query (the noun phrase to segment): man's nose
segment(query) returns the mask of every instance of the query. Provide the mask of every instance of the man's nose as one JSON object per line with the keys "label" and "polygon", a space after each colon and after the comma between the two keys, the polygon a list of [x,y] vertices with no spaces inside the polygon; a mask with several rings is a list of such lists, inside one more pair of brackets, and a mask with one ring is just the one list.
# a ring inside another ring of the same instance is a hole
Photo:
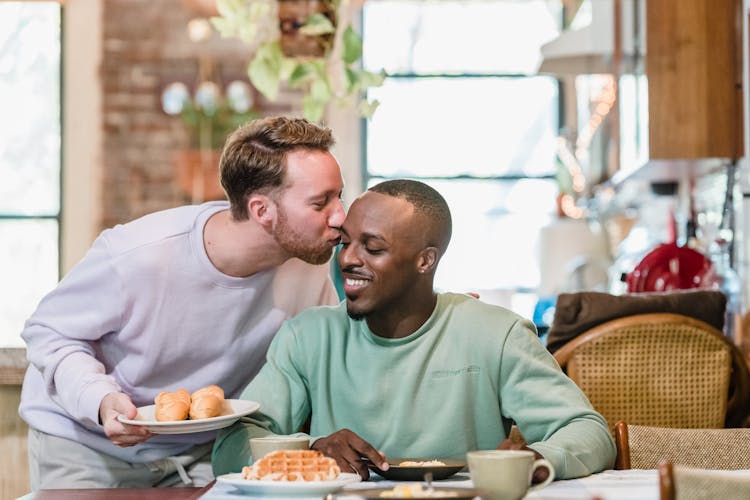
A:
{"label": "man's nose", "polygon": [[361,264],[356,252],[354,250],[354,244],[350,244],[345,246],[340,247],[338,255],[338,263],[341,270],[345,269],[352,266],[360,266]]}
{"label": "man's nose", "polygon": [[338,228],[342,226],[345,218],[345,213],[342,201],[340,199],[336,201],[333,211],[328,219],[328,225],[331,227]]}

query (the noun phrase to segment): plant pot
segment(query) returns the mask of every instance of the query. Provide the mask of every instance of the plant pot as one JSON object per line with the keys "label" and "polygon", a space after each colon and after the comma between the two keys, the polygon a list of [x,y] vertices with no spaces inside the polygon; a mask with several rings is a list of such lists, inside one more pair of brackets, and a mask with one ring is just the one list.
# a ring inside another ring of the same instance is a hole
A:
{"label": "plant pot", "polygon": [[312,36],[302,34],[298,31],[305,23],[311,14],[322,13],[335,25],[335,12],[331,6],[331,2],[324,0],[279,0],[278,7],[279,26],[281,33],[281,50],[288,57],[324,57],[333,43],[333,34]]}
{"label": "plant pot", "polygon": [[200,203],[204,201],[227,199],[225,194],[219,183],[219,162],[221,154],[221,150],[182,150],[175,153],[173,159],[173,166],[178,186],[182,192],[190,198],[193,203]]}

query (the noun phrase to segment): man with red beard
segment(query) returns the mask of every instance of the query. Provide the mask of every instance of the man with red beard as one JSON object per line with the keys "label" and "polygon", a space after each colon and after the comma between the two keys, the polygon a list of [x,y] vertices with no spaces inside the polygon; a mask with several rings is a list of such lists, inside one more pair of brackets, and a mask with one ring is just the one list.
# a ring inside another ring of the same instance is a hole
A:
{"label": "man with red beard", "polygon": [[[535,454],[551,461],[557,478],[565,479],[583,476],[612,467],[616,451],[605,419],[595,411],[579,388],[565,375],[538,339],[533,324],[510,311],[461,294],[436,293],[433,288],[434,275],[451,237],[451,217],[447,203],[437,191],[416,180],[390,180],[372,187],[352,204],[342,228],[342,247],[338,257],[347,300],[339,306],[311,308],[286,322],[271,344],[264,367],[243,393],[242,398],[260,402],[262,410],[218,435],[214,449],[214,473],[237,472],[252,459],[247,441],[254,436],[294,433],[309,416],[312,447],[337,460],[341,470],[368,478],[368,463],[387,470],[385,455],[418,459],[463,458],[471,450],[515,447],[507,438],[513,420]],[[540,467],[535,480],[542,480],[548,471]]]}
{"label": "man with red beard", "polygon": [[143,427],[124,424],[117,418],[133,419],[138,407],[152,404],[157,393],[183,388],[191,392],[213,383],[220,386],[228,398],[236,398],[261,367],[268,346],[282,322],[309,306],[338,303],[326,265],[339,241],[344,212],[340,199],[343,183],[339,166],[329,150],[334,143],[330,130],[303,120],[278,117],[255,120],[238,129],[227,140],[220,163],[221,182],[229,200],[167,210],[103,231],[87,254],[41,302],[21,333],[27,344],[30,365],[26,374],[19,413],[28,422],[31,488],[138,487],[205,484],[212,479],[209,459],[214,432],[152,436]]}

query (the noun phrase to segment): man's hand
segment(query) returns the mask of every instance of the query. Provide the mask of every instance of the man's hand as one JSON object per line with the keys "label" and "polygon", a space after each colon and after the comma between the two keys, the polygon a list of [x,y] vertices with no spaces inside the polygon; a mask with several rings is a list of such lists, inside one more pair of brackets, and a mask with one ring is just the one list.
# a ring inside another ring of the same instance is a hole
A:
{"label": "man's hand", "polygon": [[133,419],[137,415],[137,410],[128,395],[121,392],[114,392],[106,395],[101,401],[99,415],[106,435],[113,444],[123,447],[131,446],[144,441],[153,436],[145,427],[128,425],[122,423],[115,417],[122,415],[129,419]]}
{"label": "man's hand", "polygon": [[[506,439],[500,443],[497,448],[499,450],[526,450],[531,451],[535,454],[535,459],[539,459],[544,458],[541,454],[523,444],[509,439]],[[532,484],[537,484],[542,482],[548,478],[549,472],[546,467],[538,467],[533,473],[532,480]]]}
{"label": "man's hand", "polygon": [[336,460],[342,472],[354,471],[364,480],[369,479],[369,471],[366,463],[363,458],[369,459],[375,466],[382,470],[387,470],[389,466],[385,459],[385,455],[374,448],[355,433],[347,429],[342,429],[326,437],[316,440],[311,447]]}

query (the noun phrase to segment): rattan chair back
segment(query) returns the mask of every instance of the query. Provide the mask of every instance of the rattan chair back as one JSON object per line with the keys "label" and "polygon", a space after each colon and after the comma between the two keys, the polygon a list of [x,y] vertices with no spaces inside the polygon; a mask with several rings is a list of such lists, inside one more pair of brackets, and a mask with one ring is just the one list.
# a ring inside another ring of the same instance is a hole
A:
{"label": "rattan chair back", "polygon": [[568,375],[585,393],[596,410],[606,418],[612,432],[615,422],[620,420],[634,424],[681,428],[724,428],[732,364],[731,347],[720,331],[701,321],[675,314],[654,313],[626,317],[610,321],[596,327],[569,342],[555,353],[555,358]]}
{"label": "rattan chair back", "polygon": [[659,480],[660,500],[707,500],[730,499],[750,499],[750,476],[733,474],[726,471],[698,469],[675,465],[670,462],[660,463],[658,470]]}
{"label": "rattan chair back", "polygon": [[730,470],[737,469],[750,469],[750,428],[714,429],[680,429],[633,425],[618,422],[616,426],[615,439],[617,450],[616,469],[655,469],[663,461],[669,461],[676,465],[696,468]]}

